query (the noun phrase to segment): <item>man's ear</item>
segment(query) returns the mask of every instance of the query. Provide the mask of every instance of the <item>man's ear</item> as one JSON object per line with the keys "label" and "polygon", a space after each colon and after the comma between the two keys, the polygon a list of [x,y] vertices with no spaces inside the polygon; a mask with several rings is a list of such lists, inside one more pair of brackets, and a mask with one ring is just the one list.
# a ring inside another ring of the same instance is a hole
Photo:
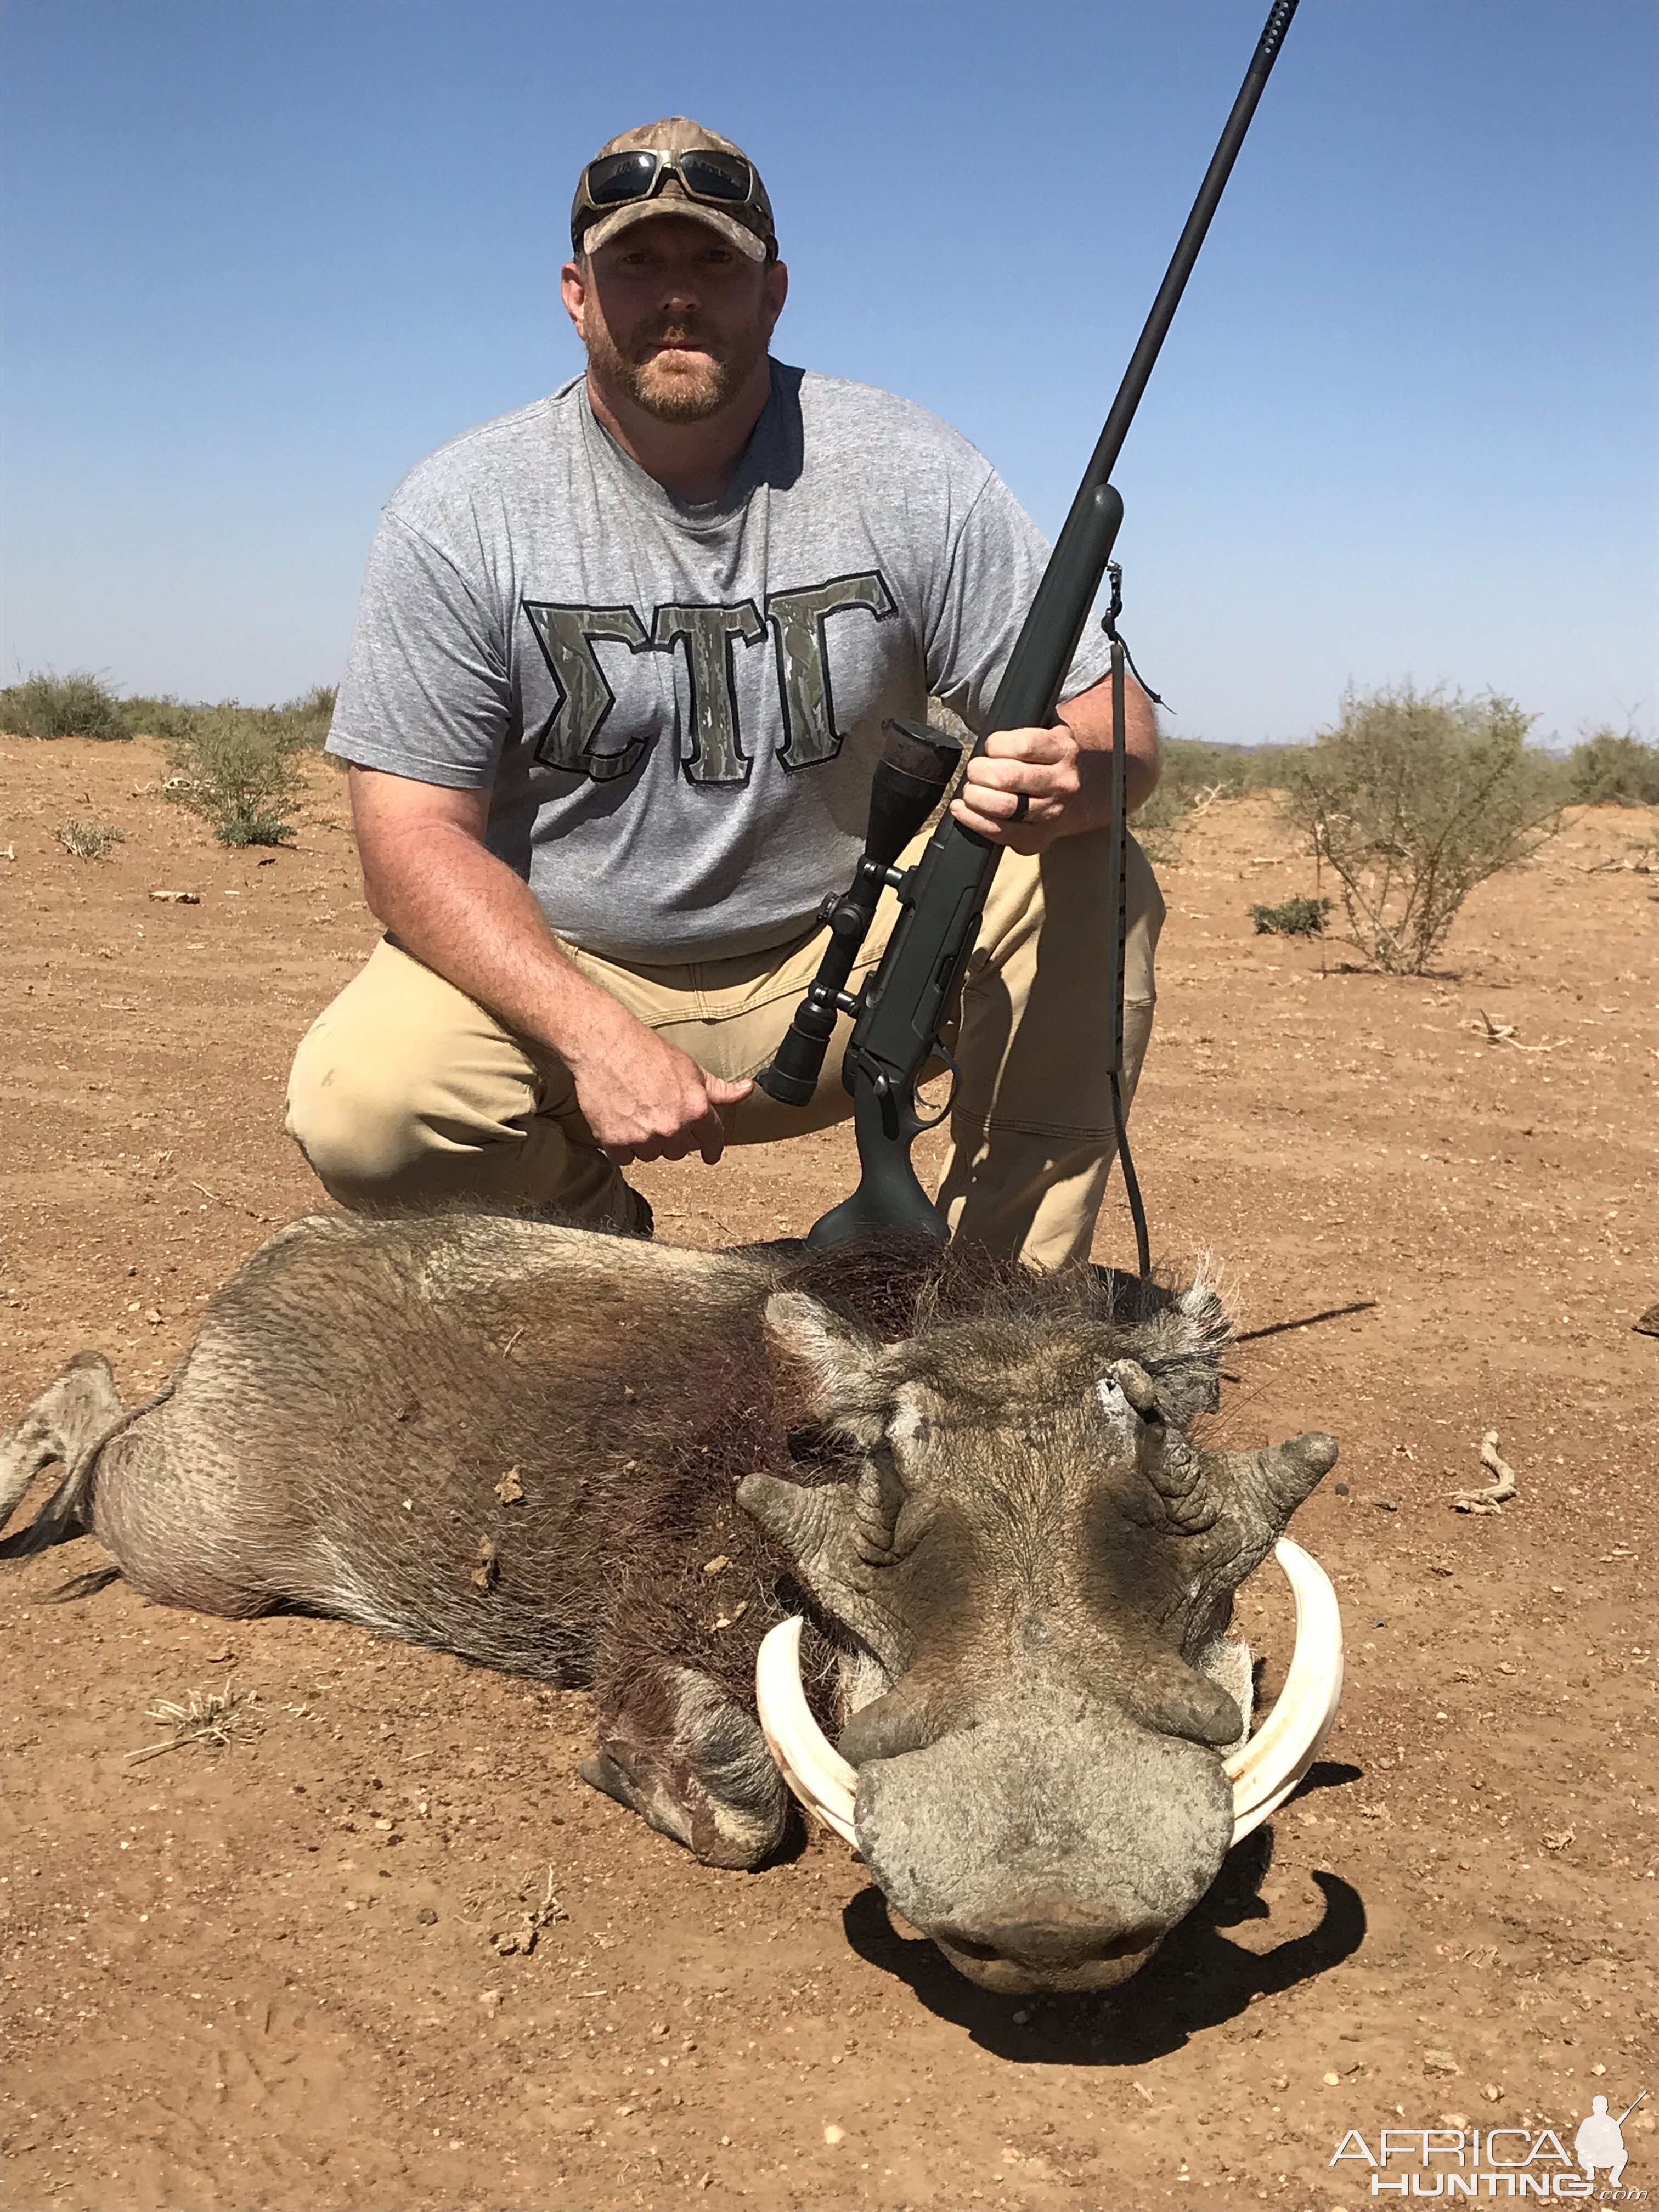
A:
{"label": "man's ear", "polygon": [[789,281],[787,265],[779,259],[768,265],[763,275],[763,298],[775,327],[787,301]]}
{"label": "man's ear", "polygon": [[579,335],[582,335],[582,319],[587,299],[591,278],[591,265],[586,255],[580,255],[566,262],[561,270],[561,293],[563,304]]}

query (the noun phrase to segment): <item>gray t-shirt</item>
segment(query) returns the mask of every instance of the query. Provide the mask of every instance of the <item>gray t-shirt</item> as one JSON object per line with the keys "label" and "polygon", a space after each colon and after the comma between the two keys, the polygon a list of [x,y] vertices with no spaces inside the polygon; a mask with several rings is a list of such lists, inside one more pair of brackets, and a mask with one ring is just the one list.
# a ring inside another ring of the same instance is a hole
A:
{"label": "gray t-shirt", "polygon": [[[804,933],[825,892],[846,886],[860,848],[883,719],[921,714],[931,693],[981,728],[1047,556],[1040,534],[981,454],[933,415],[887,392],[773,364],[771,396],[726,495],[703,507],[678,501],[623,453],[594,418],[580,379],[540,403],[471,431],[418,465],[392,495],[377,532],[328,750],[346,760],[452,788],[489,789],[489,846],[530,884],[554,932],[574,944],[625,963],[672,964],[760,951]],[[1067,696],[1097,681],[1109,665],[1104,641],[1090,634],[1063,688]]]}

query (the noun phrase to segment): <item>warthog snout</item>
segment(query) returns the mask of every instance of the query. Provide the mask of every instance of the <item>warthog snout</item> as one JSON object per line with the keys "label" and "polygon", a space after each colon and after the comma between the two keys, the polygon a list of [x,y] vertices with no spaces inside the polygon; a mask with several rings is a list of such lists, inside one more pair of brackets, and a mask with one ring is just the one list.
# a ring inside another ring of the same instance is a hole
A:
{"label": "warthog snout", "polygon": [[1008,1990],[1103,1988],[1126,1978],[1206,1892],[1224,1858],[1232,1832],[1231,1790],[1212,1751],[1142,1729],[1107,1706],[1060,1719],[1053,1701],[1023,1701],[915,1753],[870,1762],[859,1770],[855,1826],[865,1858],[891,1902],[911,1924],[933,1939],[964,1974],[988,1987]]}

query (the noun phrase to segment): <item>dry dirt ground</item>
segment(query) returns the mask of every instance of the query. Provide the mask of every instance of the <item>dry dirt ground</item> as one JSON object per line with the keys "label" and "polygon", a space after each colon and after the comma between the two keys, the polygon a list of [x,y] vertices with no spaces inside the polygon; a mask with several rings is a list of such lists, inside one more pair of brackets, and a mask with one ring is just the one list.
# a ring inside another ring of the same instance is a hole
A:
{"label": "dry dirt ground", "polygon": [[[52,1594],[98,1556],[88,1540],[0,1574],[5,1645],[8,2196],[15,2207],[603,2212],[636,2206],[1355,2208],[1370,2194],[1363,2162],[1330,2163],[1346,2131],[1460,2124],[1571,2130],[1599,2088],[1617,2112],[1655,2078],[1652,1535],[1659,1341],[1632,1326],[1659,1294],[1653,1147],[1659,1094],[1659,875],[1632,864],[1659,830],[1651,813],[1580,813],[1540,860],[1475,894],[1434,981],[1322,971],[1321,947],[1251,934],[1249,906],[1313,887],[1265,800],[1214,805],[1168,868],[1162,1013],[1135,1126],[1158,1253],[1176,1267],[1210,1247],[1231,1273],[1245,1329],[1225,1420],[1239,1443],[1328,1426],[1344,1456],[1296,1526],[1337,1580],[1350,1642],[1349,1690],[1327,1758],[1298,1801],[1233,1857],[1205,1907],[1136,1981],[1108,2001],[1016,2003],[981,1995],[890,1924],[855,1859],[830,1839],[757,1876],[709,1872],[576,1779],[586,1703],[300,1617],[229,1623],[144,1604],[119,1583],[70,1605]],[[154,747],[0,740],[6,1025],[3,1419],[11,1419],[82,1346],[105,1348],[129,1397],[146,1392],[187,1346],[199,1304],[272,1227],[318,1202],[280,1119],[293,1042],[368,946],[335,777],[319,763],[295,850],[227,852],[162,797]],[[850,1144],[840,1131],[781,1149],[646,1172],[661,1233],[697,1243],[799,1231],[849,1184]],[[146,1708],[233,1685],[249,1739],[133,1757],[167,1735]],[[1492,1428],[1521,1486],[1500,1518],[1452,1512]],[[53,834],[71,816],[125,830],[108,860],[70,858]],[[1659,2188],[1651,2100],[1628,2124],[1629,2187]],[[1286,1647],[1283,1593],[1263,1588],[1247,1610],[1276,1668]],[[1133,1250],[1115,1187],[1097,1256]],[[501,1947],[550,1897],[532,1950]]]}

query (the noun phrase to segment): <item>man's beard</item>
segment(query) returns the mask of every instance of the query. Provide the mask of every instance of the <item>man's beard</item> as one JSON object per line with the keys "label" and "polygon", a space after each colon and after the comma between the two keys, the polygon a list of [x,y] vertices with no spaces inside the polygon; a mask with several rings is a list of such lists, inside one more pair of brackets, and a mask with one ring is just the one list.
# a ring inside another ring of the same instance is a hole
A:
{"label": "man's beard", "polygon": [[[586,339],[590,362],[601,384],[622,393],[657,420],[668,423],[694,422],[716,415],[742,386],[767,350],[769,331],[760,319],[720,342],[692,325],[629,333],[624,352],[601,325]],[[674,349],[689,344],[699,349],[696,353]]]}

